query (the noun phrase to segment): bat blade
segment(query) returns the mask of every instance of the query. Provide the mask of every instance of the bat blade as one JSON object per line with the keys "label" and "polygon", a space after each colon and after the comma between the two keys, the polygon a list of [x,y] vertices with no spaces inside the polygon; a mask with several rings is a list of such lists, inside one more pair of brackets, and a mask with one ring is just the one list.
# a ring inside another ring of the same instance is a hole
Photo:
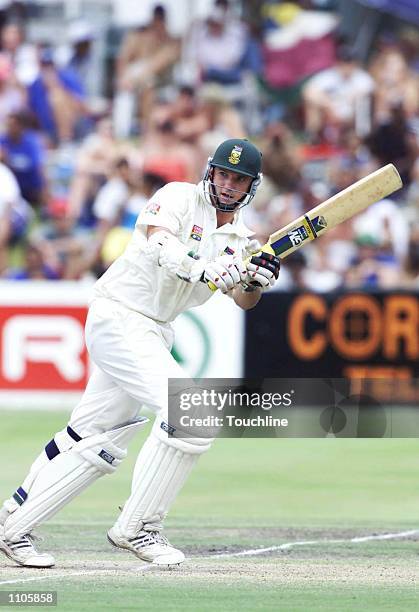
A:
{"label": "bat blade", "polygon": [[[403,183],[397,170],[393,164],[388,164],[366,176],[312,209],[289,224],[271,235],[261,251],[271,253],[283,259],[298,249],[365,209],[372,204],[388,196],[402,187]],[[212,291],[216,290],[215,284],[209,282],[208,286]]]}
{"label": "bat blade", "polygon": [[403,183],[397,170],[393,164],[388,164],[356,182],[303,215],[283,228],[271,234],[267,243],[262,247],[262,251],[269,252],[278,256],[282,259],[309,242],[362,211],[372,204],[388,196],[402,187]]}

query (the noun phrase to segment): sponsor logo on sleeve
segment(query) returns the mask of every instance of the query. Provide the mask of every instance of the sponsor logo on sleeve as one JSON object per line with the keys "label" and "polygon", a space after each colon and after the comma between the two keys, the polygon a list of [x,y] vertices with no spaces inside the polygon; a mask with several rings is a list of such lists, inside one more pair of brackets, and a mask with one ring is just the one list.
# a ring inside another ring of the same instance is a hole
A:
{"label": "sponsor logo on sleeve", "polygon": [[146,205],[145,212],[150,214],[157,215],[160,210],[160,204],[153,202],[150,202],[147,206]]}
{"label": "sponsor logo on sleeve", "polygon": [[191,238],[198,241],[201,241],[203,232],[203,228],[197,225],[194,225],[191,232],[190,237]]}

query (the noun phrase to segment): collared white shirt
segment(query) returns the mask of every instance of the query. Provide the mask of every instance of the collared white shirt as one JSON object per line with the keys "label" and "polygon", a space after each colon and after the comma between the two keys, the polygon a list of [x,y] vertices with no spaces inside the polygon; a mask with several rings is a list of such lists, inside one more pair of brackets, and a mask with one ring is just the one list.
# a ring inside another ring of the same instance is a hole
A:
{"label": "collared white shirt", "polygon": [[245,258],[249,239],[253,232],[245,226],[238,211],[233,222],[217,228],[216,210],[205,199],[203,191],[203,183],[195,184],[174,182],[168,184],[154,194],[147,205],[139,215],[132,238],[125,251],[110,267],[95,285],[94,295],[113,299],[138,312],[158,322],[165,323],[172,321],[183,311],[206,302],[211,297],[212,293],[205,283],[188,283],[178,278],[175,274],[153,262],[152,258],[146,253],[147,240],[146,236],[147,226],[159,226],[167,228],[177,237],[180,242],[188,246],[191,253],[210,261],[223,254],[236,254]]}

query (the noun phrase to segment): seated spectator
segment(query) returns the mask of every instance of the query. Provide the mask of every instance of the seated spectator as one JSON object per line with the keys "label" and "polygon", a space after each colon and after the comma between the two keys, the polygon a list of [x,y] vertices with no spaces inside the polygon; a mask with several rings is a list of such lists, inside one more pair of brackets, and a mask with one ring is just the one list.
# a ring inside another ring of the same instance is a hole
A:
{"label": "seated spectator", "polygon": [[409,227],[402,209],[399,208],[396,203],[389,199],[384,199],[371,205],[361,214],[356,217],[353,221],[353,226],[355,235],[367,235],[371,234],[376,237],[379,245],[385,245],[388,250],[392,253],[401,266],[407,254],[409,239]]}
{"label": "seated spectator", "polygon": [[138,149],[138,163],[143,173],[149,173],[156,174],[164,178],[166,182],[178,181],[183,182],[196,182],[202,176],[203,160],[199,150],[192,145],[181,141],[176,133],[174,123],[170,117],[170,109],[169,105],[161,103],[155,106],[150,117],[149,124]]}
{"label": "seated spectator", "polygon": [[213,83],[202,86],[199,93],[199,98],[201,103],[199,111],[195,119],[195,129],[198,136],[199,134],[199,144],[203,152],[203,156],[205,161],[222,140],[235,137],[242,138],[247,137],[247,131],[241,116],[236,108],[225,97],[222,87]]}
{"label": "seated spectator", "polygon": [[96,36],[92,26],[86,20],[78,20],[70,24],[68,30],[68,38],[69,48],[67,48],[68,55],[64,64],[65,67],[75,74],[79,80],[88,99],[92,99],[100,94],[100,85],[93,54],[93,46]]}
{"label": "seated spectator", "polygon": [[298,187],[301,181],[301,172],[302,160],[297,145],[297,143],[291,132],[284,123],[278,122],[268,124],[265,131],[264,138],[265,142],[261,149],[263,154],[263,173],[273,181],[278,189],[285,191],[293,191]]}
{"label": "seated spectator", "polygon": [[107,232],[115,223],[121,210],[129,199],[133,186],[132,172],[127,159],[121,158],[116,162],[111,176],[107,182],[101,187],[94,201],[93,208],[93,212],[98,223],[96,230],[99,235]]}
{"label": "seated spectator", "polygon": [[247,26],[231,11],[228,0],[217,0],[206,20],[194,23],[184,41],[184,50],[182,56],[182,71],[186,80],[196,85],[203,83],[217,84],[222,89],[225,100],[235,105],[243,115],[249,133],[257,132],[260,128],[261,118],[260,119],[258,90],[255,76],[262,71],[262,59],[260,47],[257,41],[251,37]]}
{"label": "seated spectator", "polygon": [[23,113],[13,113],[8,116],[5,127],[5,133],[0,136],[0,147],[3,160],[13,172],[18,182],[23,197],[34,206],[39,207],[46,201],[46,180],[44,175],[45,153],[44,148],[38,134],[27,128],[27,119]]}
{"label": "seated spectator", "polygon": [[402,106],[399,104],[391,109],[391,114],[389,118],[376,125],[366,140],[366,144],[371,152],[378,161],[378,165],[384,165],[392,162],[397,168],[405,185],[409,184],[411,176],[411,172],[417,155],[417,148],[418,148],[416,135],[413,133],[414,127],[409,124]]}
{"label": "seated spectator", "polygon": [[401,51],[394,46],[385,48],[377,54],[371,63],[369,71],[375,82],[375,87],[373,99],[373,122],[375,126],[392,121],[393,108],[400,107],[407,120],[413,117],[419,112],[419,77],[409,67]]}
{"label": "seated spectator", "polygon": [[356,59],[353,51],[344,45],[338,49],[336,65],[317,74],[308,81],[303,90],[305,118],[305,129],[311,138],[325,140],[332,142],[339,142],[343,130],[349,127],[354,127],[358,135],[364,135],[369,132],[370,114],[370,98],[374,89],[374,81],[368,73],[362,69]]}
{"label": "seated spectator", "polygon": [[112,176],[109,180],[99,191],[94,203],[93,210],[97,223],[89,255],[91,259],[89,266],[94,268],[100,274],[122,253],[130,238],[139,213],[155,192],[166,183],[164,177],[151,173],[146,173],[140,178],[134,173],[127,160],[123,158],[117,162]]}
{"label": "seated spectator", "polygon": [[189,88],[183,88],[175,102],[168,108],[170,120],[173,122],[175,131],[180,140],[203,147],[204,151],[204,157],[207,158],[209,153],[224,139],[232,137],[246,137],[247,133],[240,114],[226,98],[222,87],[216,84],[207,84],[200,87],[196,99],[192,99],[192,94],[187,92],[194,91]]}
{"label": "seated spectator", "polygon": [[12,69],[11,63],[6,56],[0,53],[0,132],[2,132],[4,128],[3,127],[9,114],[19,112],[25,108],[26,102],[26,98],[23,89],[16,84]]}
{"label": "seated spectator", "polygon": [[358,247],[358,254],[351,263],[351,265],[347,272],[345,280],[345,286],[352,288],[362,288],[371,290],[380,288],[385,289],[399,286],[402,278],[400,263],[392,252],[388,244],[381,242],[379,237],[375,235],[372,233],[358,234],[356,237],[356,244]]}
{"label": "seated spectator", "polygon": [[169,34],[166,24],[166,9],[161,5],[156,5],[153,10],[153,17],[148,25],[129,31],[123,39],[116,66],[116,95],[114,101],[114,119],[117,136],[121,138],[127,138],[133,131],[133,122],[136,112],[141,123],[147,122],[155,100],[155,90],[171,83],[171,71],[180,54],[179,41]]}
{"label": "seated spectator", "polygon": [[170,119],[174,124],[176,133],[180,140],[194,144],[197,144],[203,128],[201,118],[201,106],[198,97],[194,88],[186,85],[180,87],[174,100],[169,105],[169,115]]}
{"label": "seated spectator", "polygon": [[38,74],[39,70],[37,49],[35,45],[25,40],[25,32],[23,23],[13,21],[6,24],[2,29],[0,35],[0,43],[1,53],[10,61],[12,68],[12,72],[16,79],[16,83],[23,87],[27,87],[34,81]]}
{"label": "seated spectator", "polygon": [[44,253],[40,247],[30,241],[26,241],[23,245],[24,259],[23,265],[19,268],[11,269],[6,273],[5,277],[10,280],[58,280],[60,277],[57,271],[45,263]]}
{"label": "seated spectator", "polygon": [[196,64],[198,78],[202,81],[209,81],[224,85],[240,84],[242,77],[242,61],[245,55],[248,39],[248,33],[245,25],[238,19],[231,16],[228,10],[228,2],[218,0],[206,20],[195,23],[192,27],[189,36],[186,40],[185,61]]}
{"label": "seated spectator", "polygon": [[[132,232],[139,214],[147,204],[154,193],[165,184],[164,179],[158,175],[145,173],[138,185],[134,186],[132,193],[122,208],[117,211],[117,215],[112,219],[102,219],[102,232],[98,234],[102,239],[98,246],[100,250],[100,261],[104,271],[118,257],[122,254],[131,238]],[[106,225],[108,225],[108,231],[106,231]]]}
{"label": "seated spectator", "polygon": [[97,122],[95,130],[87,136],[78,149],[74,171],[69,187],[69,205],[70,215],[76,219],[83,217],[83,211],[96,196],[100,187],[109,179],[113,171],[116,160],[122,156],[130,154],[131,146],[118,142],[115,137],[112,120],[105,116]]}
{"label": "seated spectator", "polygon": [[45,263],[59,274],[60,278],[68,280],[80,279],[88,268],[88,259],[87,255],[91,246],[91,238],[87,233],[77,228],[73,219],[68,215],[68,200],[58,197],[51,199],[46,210],[46,220],[31,233],[31,240],[42,252]]}
{"label": "seated spectator", "polygon": [[280,291],[311,290],[311,291],[323,293],[335,290],[341,286],[342,282],[342,277],[338,274],[330,270],[313,270],[308,264],[307,256],[300,250],[293,253],[286,258],[282,266],[281,273],[282,278],[278,278],[278,282],[275,285],[275,290]]}
{"label": "seated spectator", "polygon": [[134,229],[138,216],[142,210],[146,205],[157,190],[164,186],[166,182],[163,177],[157,174],[149,173],[144,173],[138,183],[133,185],[132,192],[125,205],[119,215],[119,226],[125,228],[130,231]]}
{"label": "seated spectator", "polygon": [[24,236],[27,230],[32,217],[32,211],[27,203],[22,199],[19,187],[15,177],[9,168],[0,162],[0,183],[1,187],[0,192],[0,274],[2,274],[7,267],[8,261],[8,247],[13,244]]}
{"label": "seated spectator", "polygon": [[40,128],[48,137],[51,145],[54,146],[60,143],[70,141],[81,135],[85,129],[84,122],[88,121],[89,112],[85,102],[85,94],[82,84],[75,73],[67,69],[59,69],[55,65],[51,48],[45,48],[40,51],[40,67],[39,76],[28,86],[28,93],[29,107],[34,114]]}
{"label": "seated spectator", "polygon": [[94,234],[90,242],[90,247],[88,251],[85,255],[85,262],[86,268],[94,268],[100,275],[104,270],[100,257],[102,246],[108,233],[118,222],[121,216],[123,210],[126,206],[135,188],[135,182],[133,173],[128,161],[126,158],[120,158],[114,164],[110,177],[98,191],[93,203],[92,211],[95,221],[95,225]]}

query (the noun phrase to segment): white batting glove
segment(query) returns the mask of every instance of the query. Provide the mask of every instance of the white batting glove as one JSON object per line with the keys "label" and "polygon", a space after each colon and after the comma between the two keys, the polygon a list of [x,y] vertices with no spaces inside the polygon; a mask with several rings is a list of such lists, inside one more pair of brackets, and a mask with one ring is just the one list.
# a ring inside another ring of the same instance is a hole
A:
{"label": "white batting glove", "polygon": [[251,258],[246,267],[247,271],[245,282],[249,287],[257,287],[264,291],[268,290],[273,287],[278,277],[280,266],[280,259],[273,255],[262,252],[260,254]]}
{"label": "white batting glove", "polygon": [[204,272],[204,278],[207,282],[211,282],[223,293],[225,293],[238,285],[246,279],[247,275],[246,265],[241,258],[231,255],[224,255],[217,258],[213,261],[206,264]]}

